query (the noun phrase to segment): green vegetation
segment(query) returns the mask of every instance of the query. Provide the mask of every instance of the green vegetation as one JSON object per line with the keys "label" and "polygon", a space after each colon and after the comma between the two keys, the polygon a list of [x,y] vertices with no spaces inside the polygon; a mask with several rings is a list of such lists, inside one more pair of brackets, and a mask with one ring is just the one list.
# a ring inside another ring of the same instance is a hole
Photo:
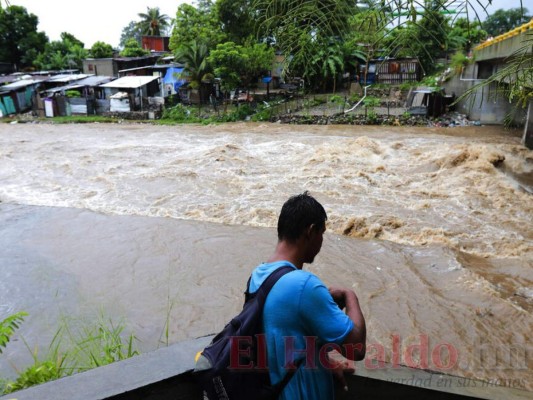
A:
{"label": "green vegetation", "polygon": [[[63,321],[62,325],[58,330],[49,346],[45,355],[41,356],[37,348],[33,351],[25,341],[25,343],[33,358],[33,364],[20,371],[18,376],[14,381],[4,380],[0,381],[0,394],[6,394],[69,375],[129,358],[139,354],[135,347],[136,338],[133,334],[125,335],[123,323],[116,324],[101,315],[94,324],[76,323],[80,328],[72,330],[68,321]],[[27,314],[22,312],[13,315],[0,322],[0,340],[4,347],[7,343],[5,337],[9,338]]]}
{"label": "green vegetation", "polygon": [[71,123],[108,123],[119,122],[116,118],[94,115],[95,116],[88,116],[81,115],[77,116],[67,116],[63,117],[45,118],[41,120],[46,121],[50,121],[54,123],[62,124]]}
{"label": "green vegetation", "polygon": [[467,66],[470,62],[470,59],[461,51],[456,51],[452,56],[450,62],[450,67],[456,72],[454,73],[460,74],[463,68]]}
{"label": "green vegetation", "polygon": [[533,17],[528,14],[528,9],[523,7],[519,8],[514,8],[506,10],[502,9],[497,10],[486,18],[482,25],[484,30],[489,34],[493,36],[499,35],[528,22]]}
{"label": "green vegetation", "polygon": [[126,43],[129,39],[133,39],[141,46],[142,34],[141,29],[139,26],[138,22],[134,21],[130,21],[129,24],[122,29],[119,45],[120,48],[124,48]]}
{"label": "green vegetation", "polygon": [[[469,62],[467,55],[474,45],[493,35],[527,22],[529,18],[527,9],[498,10],[482,22],[477,10],[488,6],[490,0],[462,0],[455,8],[466,11],[467,18],[459,18],[446,0],[364,0],[360,2],[348,0],[199,0],[193,4],[180,4],[173,18],[161,13],[158,7],[147,7],[145,13],[138,13],[139,21],[132,21],[123,29],[121,39],[122,57],[137,57],[149,54],[140,44],[142,34],[160,35],[171,30],[169,45],[176,59],[185,66],[182,78],[188,81],[191,101],[199,105],[195,116],[178,109],[167,110],[168,121],[240,120],[244,117],[263,118],[274,111],[262,106],[248,112],[244,110],[228,112],[228,93],[236,89],[250,91],[262,77],[273,75],[273,65],[284,82],[300,82],[307,92],[336,93],[339,85],[353,80],[356,75],[364,79],[368,74],[371,60],[391,58],[410,57],[419,59],[425,77],[421,84],[434,87],[438,84],[435,73],[446,67],[435,61],[440,58],[458,72]],[[104,42],[96,42],[88,53],[82,42],[67,32],[61,33],[61,40],[50,42],[42,32],[37,32],[38,18],[23,7],[9,6],[0,9],[0,60],[15,64],[19,68],[59,69],[81,68],[83,58],[89,54],[94,57],[112,57],[112,47]],[[202,118],[202,105],[211,101],[218,114],[218,105],[212,98],[212,83],[218,78],[223,92],[224,110],[221,116]],[[524,103],[530,94],[523,96],[518,86],[499,87],[509,98]],[[504,79],[498,82],[526,82],[520,75],[517,79]],[[404,83],[401,89],[407,89],[413,83]],[[521,72],[530,73],[522,63]],[[288,93],[286,99],[290,101],[292,93]],[[91,122],[86,118],[78,122]]]}
{"label": "green vegetation", "polygon": [[5,348],[16,330],[19,328],[20,324],[24,321],[24,317],[28,316],[28,314],[24,312],[19,312],[5,318],[3,321],[0,321],[0,355],[2,352],[2,348]]}
{"label": "green vegetation", "polygon": [[90,50],[90,56],[94,58],[111,58],[113,55],[113,50],[112,46],[106,43],[101,41],[96,41],[93,45]]}
{"label": "green vegetation", "polygon": [[0,61],[7,62],[13,64],[19,69],[21,69],[32,66],[33,62],[39,53],[44,51],[48,38],[44,32],[37,32],[38,18],[36,15],[29,13],[24,7],[18,6],[9,6],[4,9],[0,9]]}
{"label": "green vegetation", "polygon": [[123,57],[140,57],[149,54],[149,51],[143,49],[140,45],[135,39],[131,38],[125,43],[123,51],[119,54]]}
{"label": "green vegetation", "polygon": [[237,106],[233,106],[230,110],[220,114],[207,114],[203,116],[199,116],[199,113],[192,107],[179,104],[178,105],[165,109],[161,119],[155,123],[162,124],[189,123],[199,123],[206,124],[243,121],[249,119],[255,121],[263,121],[267,119],[267,114],[269,117],[273,114],[269,111],[270,105],[266,106],[260,106],[255,109],[250,104],[244,104]]}
{"label": "green vegetation", "polygon": [[76,90],[68,90],[66,91],[65,92],[65,96],[70,98],[73,97],[73,98],[77,97],[81,97],[81,95],[80,91]]}
{"label": "green vegetation", "polygon": [[160,13],[160,9],[157,7],[153,8],[147,7],[147,12],[137,14],[142,19],[138,24],[140,30],[143,35],[160,36],[164,33],[169,25],[169,16]]}
{"label": "green vegetation", "polygon": [[84,43],[80,41],[71,34],[67,32],[61,32],[61,40],[49,42],[45,45],[44,51],[38,54],[33,63],[38,68],[42,70],[82,69],[82,62],[88,55],[88,51],[84,47]]}

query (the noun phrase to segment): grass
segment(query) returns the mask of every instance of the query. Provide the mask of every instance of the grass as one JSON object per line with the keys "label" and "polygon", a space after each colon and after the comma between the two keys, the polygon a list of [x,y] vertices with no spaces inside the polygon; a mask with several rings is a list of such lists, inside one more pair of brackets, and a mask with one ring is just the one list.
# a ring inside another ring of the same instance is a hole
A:
{"label": "grass", "polygon": [[124,332],[125,326],[123,322],[117,324],[106,318],[101,314],[96,322],[89,324],[85,323],[77,324],[79,328],[71,329],[71,324],[64,320],[54,336],[45,354],[41,356],[37,347],[32,350],[28,344],[24,342],[33,359],[33,364],[18,372],[18,376],[14,381],[6,380],[0,380],[0,395],[10,393],[53,380],[129,358],[139,354],[135,347],[136,337],[132,334],[126,335]]}
{"label": "grass", "polygon": [[67,116],[63,117],[43,118],[38,119],[43,121],[49,121],[55,123],[61,124],[74,123],[115,123],[119,121],[119,119],[109,117],[94,115],[96,116],[85,116],[79,115],[81,116]]}

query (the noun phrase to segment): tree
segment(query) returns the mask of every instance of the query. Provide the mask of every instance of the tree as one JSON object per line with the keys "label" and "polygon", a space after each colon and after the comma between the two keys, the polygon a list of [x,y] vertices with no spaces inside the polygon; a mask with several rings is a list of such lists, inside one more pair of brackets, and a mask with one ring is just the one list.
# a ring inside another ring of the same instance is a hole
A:
{"label": "tree", "polygon": [[379,50],[384,48],[384,44],[387,32],[386,28],[388,21],[384,16],[380,9],[368,7],[360,10],[349,19],[349,32],[343,44],[343,48],[345,64],[345,68],[355,72],[358,63],[366,63],[364,80],[366,83],[366,74],[368,71],[369,61],[377,56]]}
{"label": "tree", "polygon": [[69,51],[66,56],[66,60],[69,68],[75,68],[79,70],[83,70],[83,60],[88,57],[88,51],[82,47],[78,45],[73,45],[75,46],[70,47]]}
{"label": "tree", "polygon": [[93,58],[109,58],[113,57],[113,49],[111,45],[101,41],[96,41],[93,45],[90,50],[90,53]]}
{"label": "tree", "polygon": [[126,43],[129,39],[135,39],[139,45],[141,45],[142,35],[142,31],[137,21],[131,21],[127,26],[123,28],[120,39],[119,46],[120,48],[124,48]]}
{"label": "tree", "polygon": [[233,42],[228,42],[217,45],[216,49],[211,51],[208,60],[209,64],[213,66],[214,74],[221,79],[221,86],[226,91],[232,90],[238,87],[241,83],[241,78],[245,73],[245,66],[248,61],[248,57],[244,52],[242,47]]}
{"label": "tree", "polygon": [[242,48],[243,55],[248,60],[244,66],[244,73],[242,77],[243,82],[246,87],[250,87],[259,78],[267,73],[271,70],[275,55],[274,49],[266,44],[264,43],[254,43],[249,38]]}
{"label": "tree", "polygon": [[140,45],[135,39],[131,38],[125,44],[124,48],[121,52],[120,55],[124,57],[140,57],[149,54],[149,51],[143,49]]}
{"label": "tree", "polygon": [[412,54],[418,57],[423,71],[428,74],[436,70],[436,66],[435,59],[444,54],[448,47],[448,37],[450,30],[449,22],[441,12],[444,6],[444,0],[425,0],[425,5],[423,9],[422,18],[418,21],[414,18],[414,22],[409,20],[406,24],[408,29],[404,29],[401,44],[406,45],[412,50]]}
{"label": "tree", "polygon": [[491,36],[495,36],[502,34],[528,22],[532,17],[527,15],[528,13],[528,8],[513,8],[508,10],[500,9],[496,11],[491,15],[488,16],[482,25],[484,30]]}
{"label": "tree", "polygon": [[26,8],[18,6],[10,6],[5,9],[0,9],[0,61],[13,64],[18,68],[31,66],[34,58],[39,52],[43,51],[48,40],[44,32],[37,32],[38,18],[36,15],[28,13]]}
{"label": "tree", "polygon": [[254,11],[252,8],[252,0],[218,0],[215,5],[215,10],[216,16],[221,26],[222,31],[227,35],[228,40],[232,41],[239,44],[243,44],[248,37],[254,34],[255,28]]}
{"label": "tree", "polygon": [[207,46],[203,43],[199,41],[194,41],[184,45],[175,53],[175,59],[179,62],[184,64],[184,71],[190,83],[190,88],[199,88],[203,79],[207,78],[207,74],[212,71],[208,63],[208,58],[209,52]]}
{"label": "tree", "polygon": [[78,46],[82,48],[84,48],[84,43],[82,42],[73,35],[67,32],[62,32],[60,35],[61,41],[71,46]]}
{"label": "tree", "polygon": [[[287,60],[296,60],[300,66],[312,62],[318,43],[328,43],[329,40],[336,39],[342,40],[348,31],[350,17],[355,11],[355,2],[351,0],[301,0],[297,1],[275,0],[256,0],[254,4],[260,31],[270,38],[283,53],[287,56]],[[294,70],[294,66],[288,66]]]}
{"label": "tree", "polygon": [[448,47],[452,50],[463,50],[467,52],[475,45],[486,39],[488,35],[486,31],[481,28],[481,23],[475,20],[471,21],[465,18],[458,18],[454,23],[448,35]]}
{"label": "tree", "polygon": [[142,20],[138,23],[141,30],[142,34],[146,35],[157,36],[161,36],[161,34],[169,25],[169,17],[165,14],[161,14],[159,7],[151,8],[147,7],[147,13],[139,13],[138,15]]}
{"label": "tree", "polygon": [[333,92],[335,94],[337,77],[344,69],[344,60],[341,46],[336,43],[326,46],[322,46],[315,55],[313,64],[316,66],[317,74],[322,78],[324,90],[329,79],[333,81]]}
{"label": "tree", "polygon": [[176,51],[182,46],[197,41],[204,43],[208,49],[214,49],[218,43],[222,43],[226,41],[226,36],[222,31],[218,20],[215,15],[211,1],[204,0],[197,8],[188,4],[181,4],[178,8],[171,37],[170,36],[169,46],[171,50]]}
{"label": "tree", "polygon": [[82,47],[83,43],[76,38],[71,34],[67,32],[61,33],[61,40],[47,43],[44,50],[34,59],[34,65],[41,69],[47,70],[48,69],[54,70],[69,69],[82,69],[82,62],[88,55],[87,50]]}

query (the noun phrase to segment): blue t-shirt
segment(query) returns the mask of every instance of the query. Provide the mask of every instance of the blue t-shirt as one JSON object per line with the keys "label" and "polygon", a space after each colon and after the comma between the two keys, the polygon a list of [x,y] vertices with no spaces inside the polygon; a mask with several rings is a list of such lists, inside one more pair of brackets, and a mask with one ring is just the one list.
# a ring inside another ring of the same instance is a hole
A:
{"label": "blue t-shirt", "polygon": [[286,400],[323,400],[334,399],[334,389],[332,375],[324,361],[328,348],[324,345],[329,344],[341,345],[354,326],[349,317],[337,306],[328,290],[319,278],[310,272],[299,270],[287,260],[278,262],[261,264],[253,271],[250,283],[250,292],[255,292],[271,272],[284,265],[292,266],[296,270],[281,277],[268,295],[263,312],[263,322],[266,339],[270,377],[273,384],[279,382],[286,374],[285,366],[292,361],[304,358],[308,359],[300,366],[283,391],[279,399]]}

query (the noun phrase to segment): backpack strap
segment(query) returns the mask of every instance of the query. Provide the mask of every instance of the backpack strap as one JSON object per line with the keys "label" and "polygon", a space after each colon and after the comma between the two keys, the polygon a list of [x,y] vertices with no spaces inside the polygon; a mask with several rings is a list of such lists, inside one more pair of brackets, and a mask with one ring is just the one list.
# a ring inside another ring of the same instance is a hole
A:
{"label": "backpack strap", "polygon": [[305,359],[305,357],[303,357],[295,361],[295,367],[288,370],[282,380],[277,383],[274,385],[272,385],[272,389],[271,389],[276,398],[280,396],[282,391],[292,378],[298,370],[301,365]]}
{"label": "backpack strap", "polygon": [[245,304],[249,301],[255,297],[257,297],[262,309],[267,296],[270,291],[276,282],[284,275],[290,272],[296,270],[290,266],[282,266],[273,271],[264,281],[256,292],[252,293],[251,294],[249,290],[252,276],[250,276],[247,283],[245,294]]}
{"label": "backpack strap", "polygon": [[[245,303],[257,296],[257,302],[261,305],[261,309],[263,309],[267,296],[275,284],[281,277],[290,272],[296,270],[290,266],[281,266],[270,274],[261,285],[257,291],[251,294],[249,290],[251,279],[251,275],[248,280],[247,287],[245,294]],[[281,381],[276,384],[264,389],[265,390],[260,397],[263,400],[268,400],[277,399],[285,387],[297,371],[305,358],[305,357],[295,361],[295,368],[289,369]]]}

